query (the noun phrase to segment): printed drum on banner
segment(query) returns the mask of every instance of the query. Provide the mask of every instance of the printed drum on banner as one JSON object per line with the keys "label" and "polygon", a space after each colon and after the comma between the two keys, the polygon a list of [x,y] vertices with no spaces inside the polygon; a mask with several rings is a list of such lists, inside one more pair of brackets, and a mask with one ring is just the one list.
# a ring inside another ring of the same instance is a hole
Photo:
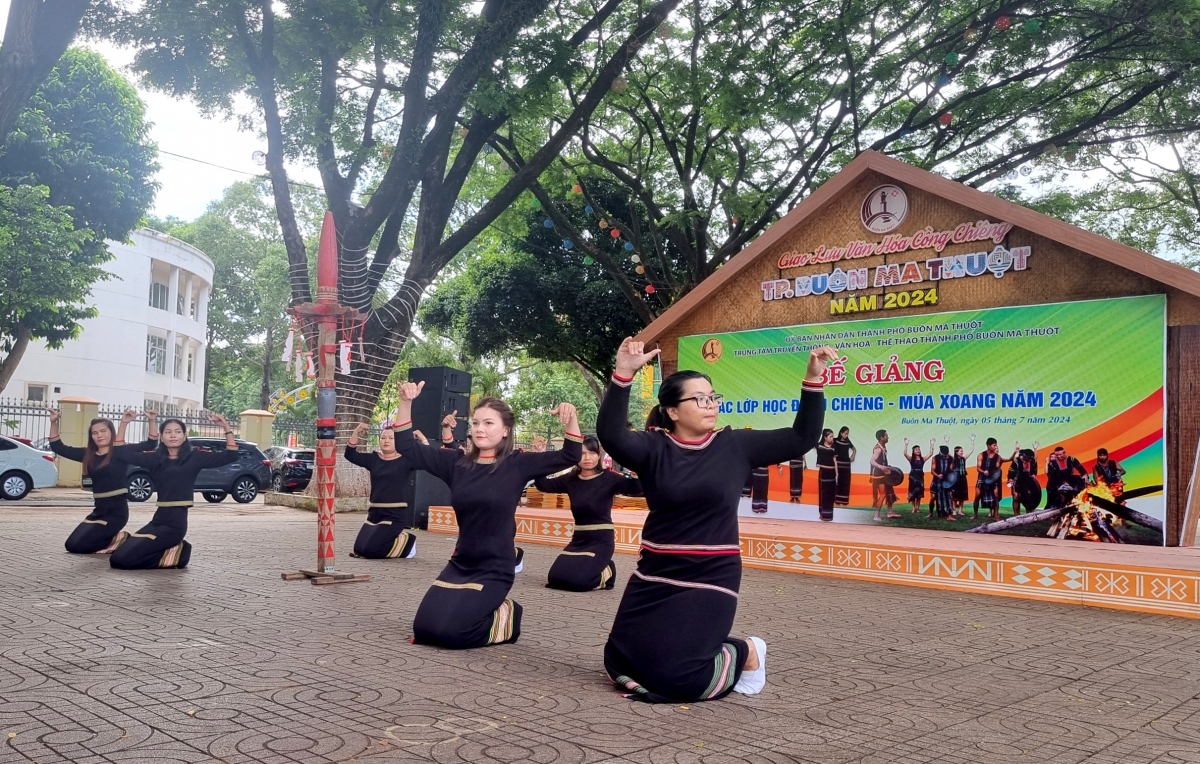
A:
{"label": "printed drum on banner", "polygon": [[[852,464],[848,504],[835,507],[835,522],[872,523],[874,519],[870,461],[878,430],[888,431],[888,463],[904,472],[890,526],[964,530],[993,523],[987,532],[1149,544],[1163,544],[1165,454],[1164,450],[1166,301],[1163,295],[966,311],[690,336],[679,339],[679,369],[697,369],[711,376],[715,390],[723,396],[720,425],[761,429],[787,427],[793,418],[810,348],[827,343],[839,350],[839,361],[826,372],[826,426],[836,432],[847,426],[857,454]],[[1058,522],[1062,515],[1021,525],[1010,522],[996,525],[986,506],[976,514],[979,457],[992,437],[1005,461],[1001,467],[999,521],[1013,520],[1011,457],[1034,448],[1040,498],[1025,514],[1059,506],[1075,507],[1093,495],[1104,508],[1113,500],[1134,512],[1080,512],[1070,529]],[[789,463],[771,467],[766,495],[743,499],[742,514],[780,519],[817,520],[818,482],[816,454],[807,453],[800,496]],[[953,518],[929,509],[937,490],[930,472],[940,446],[961,447],[966,460],[966,501]],[[910,463],[905,457],[905,441],[922,449],[926,485],[919,513],[909,503]],[[1077,461],[1088,478],[1073,478],[1078,494],[1047,485],[1048,461],[1060,445],[1057,467]],[[1095,478],[1099,448],[1125,472],[1113,486]]]}

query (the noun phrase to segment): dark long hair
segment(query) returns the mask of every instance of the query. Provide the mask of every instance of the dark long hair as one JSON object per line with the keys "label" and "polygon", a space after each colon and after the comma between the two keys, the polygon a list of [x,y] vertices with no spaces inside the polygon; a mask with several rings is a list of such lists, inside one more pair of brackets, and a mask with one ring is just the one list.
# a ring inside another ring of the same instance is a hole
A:
{"label": "dark long hair", "polygon": [[[84,474],[88,474],[93,466],[101,470],[108,465],[112,457],[113,451],[116,446],[116,430],[112,421],[107,418],[96,418],[90,421],[88,432],[88,439],[82,462]],[[110,442],[109,451],[101,457],[97,452],[98,448],[92,436],[92,428],[98,424],[106,425],[110,432]]]}
{"label": "dark long hair", "polygon": [[659,403],[652,408],[647,418],[646,425],[647,429],[655,427],[670,431],[674,430],[674,423],[666,412],[667,408],[676,406],[682,401],[685,383],[690,380],[697,379],[703,379],[711,383],[711,379],[708,375],[692,370],[681,370],[670,375],[661,382],[658,398]]}
{"label": "dark long hair", "polygon": [[[499,414],[504,425],[509,431],[508,436],[504,437],[495,452],[495,462],[492,469],[514,452],[513,437],[515,425],[515,418],[510,406],[498,398],[489,396],[480,399],[476,404],[473,412],[477,412],[483,408],[491,409]],[[479,449],[469,435],[459,463],[466,465],[474,464],[479,455]]]}
{"label": "dark long hair", "polygon": [[160,440],[156,452],[167,459],[170,455],[164,439],[162,439],[162,433],[170,423],[174,423],[178,424],[182,430],[185,436],[183,443],[179,447],[176,459],[182,460],[186,458],[190,455],[192,448],[187,434],[189,430],[182,420],[175,418],[168,418],[162,422],[160,429]]}
{"label": "dark long hair", "polygon": [[[603,459],[605,453],[597,437],[593,435],[587,435],[583,437],[582,448],[595,453],[599,456],[600,460],[597,465],[597,471],[603,471]],[[578,475],[582,473],[582,467],[577,463],[574,468],[574,473]]]}
{"label": "dark long hair", "polygon": [[822,429],[822,431],[818,445],[825,446],[825,441],[828,436],[833,435],[833,430],[829,428]]}

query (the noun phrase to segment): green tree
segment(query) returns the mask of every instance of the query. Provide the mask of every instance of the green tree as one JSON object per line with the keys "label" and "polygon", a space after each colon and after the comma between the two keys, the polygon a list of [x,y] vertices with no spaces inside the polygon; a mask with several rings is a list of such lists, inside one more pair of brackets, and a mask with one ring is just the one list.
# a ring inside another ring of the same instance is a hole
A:
{"label": "green tree", "polygon": [[563,432],[560,420],[549,413],[554,406],[565,401],[573,403],[577,406],[580,426],[585,432],[594,432],[599,402],[577,367],[567,363],[534,363],[526,366],[518,373],[515,385],[508,401],[513,410],[520,435],[524,437],[540,435],[549,439],[561,436]]}
{"label": "green tree", "polygon": [[[1,294],[0,347],[7,351],[0,370],[0,390],[8,383],[30,340],[43,338],[52,348],[79,334],[81,320],[95,314],[85,306],[91,283],[104,276],[100,266],[110,258],[105,240],[122,240],[138,223],[153,200],[156,149],[149,141],[144,107],[132,86],[93,52],[72,49],[65,53],[19,116],[0,154],[0,187],[6,188],[4,203],[9,205],[0,235],[15,244],[0,248],[0,269],[10,274],[36,273],[57,278],[61,283],[39,278]],[[46,239],[48,231],[59,230],[66,219],[70,228]],[[37,266],[35,257],[55,260]],[[54,302],[43,303],[41,295],[52,295]],[[57,253],[53,246],[70,244]]]}
{"label": "green tree", "polygon": [[[277,2],[149,0],[115,29],[138,49],[135,65],[147,84],[193,100],[207,108],[233,113],[243,94],[254,111],[238,115],[265,134],[267,165],[292,274],[292,299],[310,300],[307,260],[283,161],[290,156],[316,165],[339,232],[342,300],[369,313],[364,342],[367,358],[338,381],[339,420],[343,436],[372,411],[408,336],[423,293],[450,261],[508,209],[577,134],[584,120],[600,105],[633,55],[681,0],[583,2],[579,0],[507,0],[420,2],[341,0],[284,0]],[[518,141],[528,159],[503,166],[493,154],[501,138]],[[569,92],[578,100],[552,119],[559,101]],[[390,292],[380,292],[395,272],[404,273]]]}

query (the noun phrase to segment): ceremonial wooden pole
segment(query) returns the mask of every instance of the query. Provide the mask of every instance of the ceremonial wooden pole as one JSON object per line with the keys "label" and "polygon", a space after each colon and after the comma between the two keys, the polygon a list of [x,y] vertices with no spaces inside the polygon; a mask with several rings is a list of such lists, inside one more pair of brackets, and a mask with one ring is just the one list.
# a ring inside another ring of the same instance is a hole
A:
{"label": "ceremonial wooden pole", "polygon": [[317,419],[316,471],[318,512],[317,565],[315,570],[303,570],[281,574],[284,580],[310,579],[314,585],[369,581],[370,575],[337,572],[335,566],[334,536],[336,485],[336,378],[337,330],[339,320],[357,315],[358,311],[340,305],[338,301],[338,265],[336,232],[332,213],[327,211],[323,222],[318,257],[317,292],[315,303],[305,303],[292,307],[292,313],[317,323],[316,383]]}

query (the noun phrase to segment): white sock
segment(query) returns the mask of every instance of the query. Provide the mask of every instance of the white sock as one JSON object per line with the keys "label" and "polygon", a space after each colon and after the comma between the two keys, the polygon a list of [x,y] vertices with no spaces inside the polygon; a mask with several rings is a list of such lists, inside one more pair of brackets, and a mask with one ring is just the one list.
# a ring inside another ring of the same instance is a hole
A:
{"label": "white sock", "polygon": [[752,643],[756,649],[759,661],[759,667],[753,671],[743,671],[737,683],[733,689],[733,692],[749,695],[755,695],[761,693],[766,683],[766,661],[767,647],[765,642],[759,637],[749,637],[748,641]]}
{"label": "white sock", "polygon": [[523,550],[518,549],[517,562],[515,566],[515,573],[520,573],[523,569]]}
{"label": "white sock", "polygon": [[417,551],[417,544],[415,538],[412,545],[412,546],[409,552],[405,557],[407,559],[415,558]]}

